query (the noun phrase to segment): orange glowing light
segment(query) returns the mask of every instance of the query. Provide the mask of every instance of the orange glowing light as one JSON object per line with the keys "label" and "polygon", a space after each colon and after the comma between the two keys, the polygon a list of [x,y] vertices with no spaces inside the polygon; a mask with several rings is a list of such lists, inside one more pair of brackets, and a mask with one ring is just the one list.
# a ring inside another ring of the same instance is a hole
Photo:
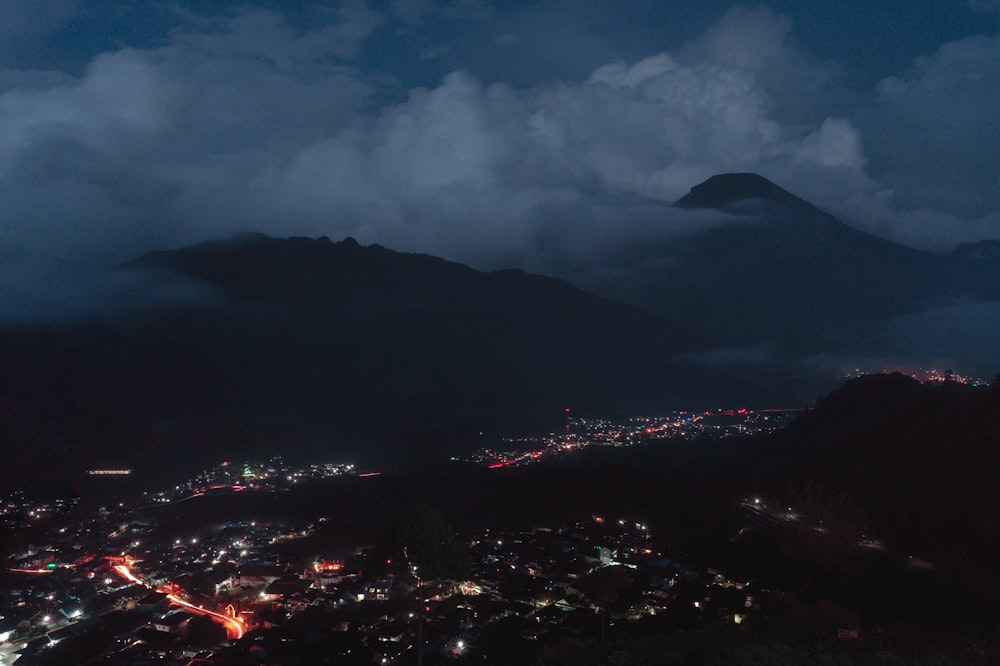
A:
{"label": "orange glowing light", "polygon": [[[245,632],[242,619],[232,617],[194,605],[175,594],[168,594],[166,598],[173,603],[183,607],[197,614],[208,616],[220,623],[226,628],[229,639],[241,639]],[[127,565],[123,564],[113,567],[121,576],[134,583],[149,587],[131,572]]]}

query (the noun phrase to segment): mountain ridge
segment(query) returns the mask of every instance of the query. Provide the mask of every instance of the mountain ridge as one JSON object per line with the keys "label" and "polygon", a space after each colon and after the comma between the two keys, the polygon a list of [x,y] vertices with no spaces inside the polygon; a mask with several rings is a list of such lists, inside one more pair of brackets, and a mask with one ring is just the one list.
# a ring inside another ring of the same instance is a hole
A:
{"label": "mountain ridge", "polygon": [[[125,467],[144,464],[145,452],[175,449],[190,457],[206,439],[218,441],[216,455],[234,455],[233,441],[265,443],[262,433],[274,433],[287,449],[309,448],[326,439],[340,452],[332,457],[413,461],[474,445],[477,431],[545,431],[559,424],[565,406],[596,414],[678,408],[683,396],[706,402],[709,387],[697,373],[672,363],[683,333],[663,318],[576,288],[564,280],[509,270],[486,273],[430,255],[398,253],[380,246],[298,237],[243,236],[146,254],[117,268],[164,280],[178,276],[200,282],[213,297],[122,320],[77,325],[59,329],[0,329],[0,365],[10,370],[0,377],[0,393],[8,397],[0,430],[2,440],[25,450],[65,452],[58,465],[83,466],[82,457]],[[149,442],[142,452],[134,449],[136,440]],[[18,476],[13,462],[2,473]]]}
{"label": "mountain ridge", "polygon": [[[890,356],[894,353],[884,331],[892,319],[948,306],[960,300],[1000,301],[1000,264],[987,260],[971,261],[959,253],[936,254],[907,247],[850,226],[756,173],[718,174],[697,185],[665,212],[664,225],[687,211],[699,210],[698,224],[638,246],[606,244],[601,250],[620,274],[626,274],[628,279],[609,283],[580,270],[569,278],[574,284],[681,322],[691,322],[705,341],[721,348],[768,345],[785,354]],[[992,246],[988,243],[971,251],[983,254]]]}
{"label": "mountain ridge", "polygon": [[180,277],[203,285],[206,298],[97,321],[63,326],[0,328],[0,393],[4,398],[0,437],[16,448],[69,462],[73,456],[111,462],[115,455],[132,456],[136,440],[149,442],[148,450],[217,445],[219,455],[235,442],[283,439],[291,447],[330,441],[337,450],[419,457],[421,451],[470,446],[480,430],[549,431],[568,405],[579,413],[630,415],[723,405],[767,406],[805,404],[840,378],[830,368],[838,358],[891,355],[883,328],[893,317],[934,307],[968,294],[1000,297],[992,264],[910,250],[857,231],[756,174],[730,174],[703,182],[694,200],[755,217],[731,223],[733,216],[641,250],[658,261],[621,263],[638,293],[610,288],[583,290],[572,276],[548,277],[513,269],[485,272],[432,255],[399,252],[347,238],[275,238],[255,233],[144,254],[116,268],[141,274],[145,285]]}

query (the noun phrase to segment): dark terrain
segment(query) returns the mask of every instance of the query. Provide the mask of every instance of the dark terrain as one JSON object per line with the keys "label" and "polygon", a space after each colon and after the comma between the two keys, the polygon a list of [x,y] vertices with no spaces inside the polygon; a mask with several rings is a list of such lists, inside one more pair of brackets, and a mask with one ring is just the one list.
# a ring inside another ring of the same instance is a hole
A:
{"label": "dark terrain", "polygon": [[113,269],[120,278],[134,281],[136,303],[148,292],[185,294],[172,302],[150,298],[148,307],[68,322],[0,327],[0,438],[9,454],[0,474],[0,488],[27,487],[64,495],[78,492],[81,470],[97,467],[130,467],[146,479],[231,457],[253,457],[280,450],[293,457],[378,463],[385,469],[411,469],[481,445],[482,434],[544,432],[560,427],[563,407],[594,416],[621,416],[718,406],[789,407],[805,405],[841,381],[831,370],[832,359],[892,357],[894,348],[885,328],[893,318],[968,299],[998,299],[1000,267],[993,242],[983,242],[943,255],[912,250],[852,229],[758,175],[729,174],[711,178],[664,212],[688,211],[729,220],[631,254],[609,244],[608,261],[623,261],[621,281],[588,287],[634,305],[594,295],[561,280],[509,270],[486,273],[438,258],[325,239],[273,239],[254,234],[146,255]]}

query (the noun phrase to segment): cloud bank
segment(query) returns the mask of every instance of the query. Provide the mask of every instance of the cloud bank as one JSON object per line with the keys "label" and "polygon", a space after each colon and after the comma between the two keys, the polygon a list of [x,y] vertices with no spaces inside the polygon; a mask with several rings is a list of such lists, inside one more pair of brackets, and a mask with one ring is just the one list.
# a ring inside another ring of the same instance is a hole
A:
{"label": "cloud bank", "polygon": [[65,276],[111,265],[150,249],[168,247],[252,229],[278,235],[350,235],[397,249],[432,253],[486,268],[517,266],[540,271],[596,261],[607,244],[661,239],[726,219],[674,211],[664,207],[703,179],[724,171],[756,171],[865,230],[919,247],[944,249],[958,242],[1000,237],[1000,134],[995,107],[1000,95],[1000,36],[979,36],[944,45],[868,93],[860,106],[830,114],[823,103],[839,94],[838,66],[818,61],[791,41],[792,19],[765,8],[733,8],[708,30],[675,48],[631,62],[606,62],[585,78],[519,87],[454,70],[435,86],[405,90],[390,73],[363,68],[358,59],[370,37],[394,18],[402,23],[490,16],[482,2],[452,2],[445,7],[410,1],[392,3],[389,14],[380,14],[359,1],[341,5],[322,22],[304,28],[273,12],[248,7],[214,19],[188,14],[160,46],[101,52],[78,75],[21,68],[0,69],[0,273],[6,319],[46,302]]}

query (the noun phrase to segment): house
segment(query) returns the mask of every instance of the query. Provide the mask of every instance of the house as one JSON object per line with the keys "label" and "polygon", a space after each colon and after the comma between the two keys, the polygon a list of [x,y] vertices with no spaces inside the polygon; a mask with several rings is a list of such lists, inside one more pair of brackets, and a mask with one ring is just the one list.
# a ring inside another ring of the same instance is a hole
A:
{"label": "house", "polygon": [[36,570],[44,568],[48,565],[54,563],[56,558],[56,553],[50,550],[34,551],[29,549],[26,555],[16,560],[15,565],[11,568],[27,570]]}
{"label": "house", "polygon": [[152,627],[158,631],[181,635],[186,634],[188,623],[195,616],[187,611],[180,610],[169,613],[162,617],[151,622]]}
{"label": "house", "polygon": [[151,627],[142,627],[136,631],[134,635],[137,641],[145,645],[162,654],[166,654],[178,640],[178,635],[168,632],[160,631]]}
{"label": "house", "polygon": [[261,594],[261,599],[265,601],[276,601],[280,599],[288,598],[296,594],[304,591],[309,585],[307,581],[304,581],[296,575],[285,575],[271,582]]}
{"label": "house", "polygon": [[59,613],[63,615],[68,620],[73,620],[81,616],[84,611],[84,606],[83,602],[76,598],[71,598],[59,608]]}
{"label": "house", "polygon": [[383,577],[365,584],[363,591],[358,593],[356,599],[357,601],[372,600],[376,600],[383,601],[388,599],[394,580],[392,577]]}
{"label": "house", "polygon": [[235,579],[235,571],[232,567],[218,566],[204,572],[204,575],[197,585],[197,589],[206,590],[210,587],[213,589],[215,594],[233,587]]}
{"label": "house", "polygon": [[269,564],[251,564],[242,566],[237,570],[236,579],[236,586],[241,587],[259,587],[266,586],[278,579],[285,573],[285,567],[279,565]]}
{"label": "house", "polygon": [[137,602],[137,608],[142,612],[147,614],[164,611],[168,608],[170,603],[167,594],[153,591],[149,593]]}
{"label": "house", "polygon": [[0,621],[0,643],[8,642],[17,633],[17,623],[15,620],[8,618],[2,618]]}

